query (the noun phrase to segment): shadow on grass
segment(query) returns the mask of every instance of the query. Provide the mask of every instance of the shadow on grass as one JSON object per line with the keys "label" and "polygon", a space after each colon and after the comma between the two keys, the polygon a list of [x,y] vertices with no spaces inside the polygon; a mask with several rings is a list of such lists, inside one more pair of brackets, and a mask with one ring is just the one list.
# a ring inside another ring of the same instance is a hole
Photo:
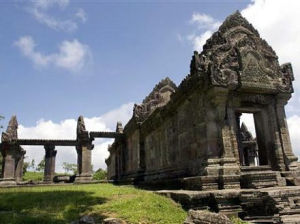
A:
{"label": "shadow on grass", "polygon": [[[87,212],[91,206],[104,203],[107,199],[93,196],[91,192],[66,190],[60,191],[53,191],[49,190],[44,192],[0,192],[0,223],[23,224],[39,224],[62,223],[70,223],[71,221],[78,220],[81,213]],[[93,216],[97,221],[101,221],[106,217],[99,215],[97,217]]]}

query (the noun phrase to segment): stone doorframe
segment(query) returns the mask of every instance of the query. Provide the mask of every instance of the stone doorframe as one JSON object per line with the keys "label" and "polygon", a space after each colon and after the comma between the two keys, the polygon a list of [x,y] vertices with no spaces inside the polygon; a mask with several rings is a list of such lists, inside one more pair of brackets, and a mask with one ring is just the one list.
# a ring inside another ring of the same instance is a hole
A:
{"label": "stone doorframe", "polygon": [[238,93],[233,96],[231,102],[229,102],[227,112],[232,119],[230,121],[236,136],[237,144],[237,153],[235,153],[236,159],[240,162],[239,144],[237,135],[239,130],[237,116],[242,113],[252,113],[254,118],[256,134],[257,136],[257,143],[259,150],[259,155],[260,165],[271,165],[272,170],[283,171],[292,170],[297,167],[296,160],[297,162],[297,157],[293,154],[285,116],[284,106],[290,97],[290,94],[271,96],[273,95],[252,94]]}

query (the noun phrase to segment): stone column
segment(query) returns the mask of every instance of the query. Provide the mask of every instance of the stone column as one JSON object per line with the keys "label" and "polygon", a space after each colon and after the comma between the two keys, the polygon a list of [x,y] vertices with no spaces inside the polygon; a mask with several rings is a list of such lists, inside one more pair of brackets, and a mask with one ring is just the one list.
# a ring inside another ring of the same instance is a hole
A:
{"label": "stone column", "polygon": [[88,131],[85,130],[85,126],[84,121],[82,116],[81,115],[78,119],[77,128],[77,144],[76,149],[78,157],[77,158],[77,168],[78,172],[74,181],[78,183],[83,182],[88,182],[92,180],[92,176],[91,155],[91,150],[93,149],[92,140],[93,139],[90,139]]}
{"label": "stone column", "polygon": [[16,151],[15,168],[15,178],[17,182],[18,182],[22,181],[23,173],[24,157],[24,156],[26,153],[26,152],[20,145],[19,148],[17,152]]}
{"label": "stone column", "polygon": [[53,179],[55,175],[55,160],[57,152],[54,145],[46,145],[44,146],[46,154],[45,155],[45,161],[44,178],[44,182],[49,182],[49,183],[53,182]]}
{"label": "stone column", "polygon": [[14,144],[6,143],[2,143],[1,146],[1,152],[3,157],[2,172],[2,178],[0,181],[0,185],[14,185],[16,184],[15,177],[15,153],[16,149],[18,146]]}
{"label": "stone column", "polygon": [[289,170],[294,170],[298,169],[298,165],[297,162],[298,158],[294,155],[291,144],[289,132],[286,119],[286,115],[285,112],[284,107],[287,103],[287,102],[290,97],[289,93],[288,95],[284,94],[286,95],[279,95],[276,100],[276,112],[278,125],[279,129],[279,133],[285,159],[286,166],[287,166]]}
{"label": "stone column", "polygon": [[[285,171],[286,167],[284,162],[283,149],[283,145],[281,141],[280,130],[278,121],[274,103],[272,103],[272,104],[268,106],[268,113],[265,113],[265,118],[269,117],[270,127],[273,133],[271,134],[274,146],[274,152],[267,151],[267,155],[273,164],[272,163],[272,167],[276,169],[276,170]],[[265,141],[266,137],[264,137]]]}

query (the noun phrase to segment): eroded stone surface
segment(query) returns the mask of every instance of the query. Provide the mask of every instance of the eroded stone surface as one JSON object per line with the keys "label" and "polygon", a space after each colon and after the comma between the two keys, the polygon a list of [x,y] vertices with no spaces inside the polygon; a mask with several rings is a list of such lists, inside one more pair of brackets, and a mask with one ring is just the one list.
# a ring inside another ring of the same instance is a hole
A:
{"label": "eroded stone surface", "polygon": [[188,216],[184,223],[185,224],[226,224],[232,224],[232,223],[226,215],[210,212],[206,210],[191,210],[188,212]]}
{"label": "eroded stone surface", "polygon": [[126,222],[120,219],[116,218],[106,218],[105,220],[104,218],[103,224],[126,224]]}

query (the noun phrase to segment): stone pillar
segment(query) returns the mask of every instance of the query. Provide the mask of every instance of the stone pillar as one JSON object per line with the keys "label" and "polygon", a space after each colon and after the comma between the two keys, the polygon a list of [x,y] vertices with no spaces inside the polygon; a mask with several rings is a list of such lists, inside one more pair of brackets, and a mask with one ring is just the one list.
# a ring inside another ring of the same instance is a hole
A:
{"label": "stone pillar", "polygon": [[298,158],[294,155],[291,144],[289,132],[286,119],[286,115],[285,112],[284,107],[287,103],[287,102],[290,97],[289,93],[288,95],[280,95],[277,97],[276,104],[276,112],[278,125],[280,138],[283,150],[283,152],[285,159],[286,166],[287,166],[289,170],[297,170],[298,166],[297,162]]}
{"label": "stone pillar", "polygon": [[270,151],[267,152],[267,156],[271,159],[272,165],[272,167],[276,169],[276,170],[285,171],[286,167],[284,162],[283,149],[283,145],[281,140],[280,131],[279,125],[275,108],[275,104],[273,102],[272,104],[268,106],[268,114],[265,114],[265,118],[269,117],[270,127],[273,133],[271,134],[274,146],[274,152],[270,152]]}
{"label": "stone pillar", "polygon": [[77,154],[78,155],[77,160],[77,168],[78,172],[75,179],[75,182],[88,182],[92,180],[92,176],[91,155],[92,145],[88,143],[84,143],[80,142],[82,143],[78,146],[76,146]]}
{"label": "stone pillar", "polygon": [[45,155],[45,161],[44,178],[44,182],[48,182],[49,183],[53,182],[53,179],[55,175],[55,160],[57,152],[54,145],[46,145],[44,146],[46,154]]}
{"label": "stone pillar", "polygon": [[18,146],[14,144],[6,143],[2,143],[1,146],[1,152],[3,157],[2,172],[2,178],[0,181],[0,185],[16,185],[15,176],[15,153],[16,149]]}
{"label": "stone pillar", "polygon": [[[239,165],[235,156],[237,144],[235,143],[236,139],[232,134],[234,127],[234,117],[232,117],[232,110],[229,110],[228,99],[228,89],[223,88],[219,87],[215,87],[210,90],[209,94],[213,108],[207,108],[210,110],[207,114],[207,128],[208,146],[216,147],[214,156],[208,159],[208,165],[206,171],[208,176],[215,176],[218,180],[217,184],[221,188],[239,188],[240,184],[239,180],[240,170]],[[215,115],[213,117],[208,113],[212,113]]]}
{"label": "stone pillar", "polygon": [[81,115],[78,119],[77,128],[77,144],[76,149],[78,157],[77,158],[77,170],[78,172],[74,181],[78,183],[83,182],[88,182],[92,180],[92,176],[91,155],[91,151],[93,148],[92,141],[93,140],[89,138],[89,132],[85,130],[85,126],[84,121],[82,116]]}
{"label": "stone pillar", "polygon": [[16,151],[15,162],[15,176],[16,182],[18,182],[22,181],[23,173],[24,157],[24,156],[26,153],[26,152],[23,148],[19,146],[19,148],[17,152]]}
{"label": "stone pillar", "polygon": [[18,124],[16,116],[12,116],[9,122],[6,132],[3,132],[1,138],[2,143],[1,144],[1,152],[3,157],[2,172],[2,178],[0,184],[5,185],[14,185],[16,184],[15,179],[15,156],[16,152],[19,148],[15,141],[18,139],[17,128],[18,130]]}

